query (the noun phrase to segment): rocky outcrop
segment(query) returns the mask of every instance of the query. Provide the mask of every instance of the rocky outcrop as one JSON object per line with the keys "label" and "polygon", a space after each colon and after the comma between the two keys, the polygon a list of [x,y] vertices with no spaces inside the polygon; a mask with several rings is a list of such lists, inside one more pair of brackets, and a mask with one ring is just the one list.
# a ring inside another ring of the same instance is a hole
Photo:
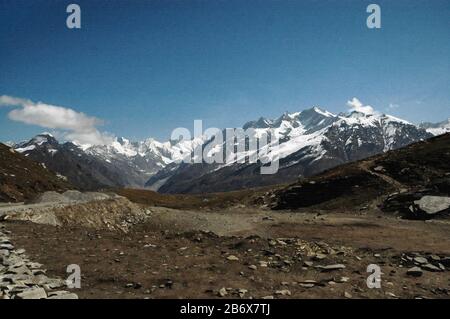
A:
{"label": "rocky outcrop", "polygon": [[394,193],[387,197],[381,205],[381,209],[388,212],[396,212],[406,219],[410,219],[425,220],[450,215],[450,197],[432,195],[433,191],[428,189],[428,190],[404,192],[405,193]]}
{"label": "rocky outcrop", "polygon": [[64,280],[57,278],[50,278],[46,276],[46,271],[41,264],[29,260],[23,249],[16,249],[7,236],[8,232],[0,223],[0,299],[78,299],[77,294],[64,290],[66,284]]}

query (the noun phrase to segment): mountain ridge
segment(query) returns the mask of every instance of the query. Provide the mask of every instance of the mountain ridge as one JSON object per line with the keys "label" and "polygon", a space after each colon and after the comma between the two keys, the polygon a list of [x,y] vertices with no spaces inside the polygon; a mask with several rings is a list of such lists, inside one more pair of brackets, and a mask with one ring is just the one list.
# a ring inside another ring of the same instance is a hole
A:
{"label": "mountain ridge", "polygon": [[[164,192],[195,192],[233,190],[248,187],[268,185],[282,181],[289,181],[300,176],[310,176],[331,167],[404,146],[416,141],[428,138],[434,135],[437,124],[415,125],[393,116],[379,113],[364,113],[355,111],[348,113],[334,114],[316,106],[299,112],[290,113],[286,112],[276,119],[267,119],[261,116],[258,120],[246,122],[241,128],[246,129],[253,129],[258,136],[271,130],[279,140],[280,147],[270,156],[280,161],[280,171],[274,176],[259,176],[260,163],[247,163],[201,164],[179,163],[183,157],[191,155],[197,147],[205,148],[213,140],[204,136],[189,140],[160,142],[152,138],[141,141],[133,142],[123,137],[115,138],[109,145],[78,145],[71,142],[60,143],[49,133],[40,134],[28,141],[13,146],[17,151],[34,160],[43,163],[53,171],[68,178],[74,185],[87,190],[112,187],[126,187],[148,188]],[[224,151],[225,143],[211,151],[211,155]],[[221,176],[222,183],[217,182],[215,176]],[[239,179],[237,173],[248,172]],[[244,152],[241,156],[249,155]]]}

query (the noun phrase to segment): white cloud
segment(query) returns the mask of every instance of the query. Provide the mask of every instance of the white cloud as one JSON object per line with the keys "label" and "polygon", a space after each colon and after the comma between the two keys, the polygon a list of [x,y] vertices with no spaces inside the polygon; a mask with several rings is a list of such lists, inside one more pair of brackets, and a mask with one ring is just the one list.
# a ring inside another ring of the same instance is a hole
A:
{"label": "white cloud", "polygon": [[368,105],[363,105],[363,104],[358,98],[354,97],[353,98],[353,99],[349,101],[347,101],[347,105],[350,107],[350,111],[355,111],[366,114],[374,114],[375,112],[372,106]]}
{"label": "white cloud", "polygon": [[64,134],[69,140],[74,141],[80,144],[89,144],[94,145],[111,143],[112,137],[108,134],[98,131],[97,126],[102,125],[103,121],[66,107],[52,105],[41,102],[32,102],[31,100],[3,95],[0,98],[0,106],[12,106],[16,108],[9,112],[8,117],[12,120],[28,124],[52,129],[63,130]]}

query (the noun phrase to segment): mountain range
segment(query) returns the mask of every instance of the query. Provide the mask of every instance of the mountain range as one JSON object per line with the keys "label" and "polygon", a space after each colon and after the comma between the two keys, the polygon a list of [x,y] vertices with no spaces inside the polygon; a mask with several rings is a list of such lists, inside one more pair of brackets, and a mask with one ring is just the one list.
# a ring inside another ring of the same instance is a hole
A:
{"label": "mountain range", "polygon": [[[252,133],[259,136],[272,130],[279,141],[279,148],[271,154],[271,158],[279,160],[279,171],[274,175],[260,175],[261,162],[249,163],[228,162],[223,164],[191,163],[182,163],[178,161],[198,148],[205,149],[214,140],[205,136],[187,140],[159,142],[151,138],[136,143],[124,138],[116,138],[108,145],[81,145],[71,142],[59,142],[55,137],[48,133],[39,134],[30,140],[13,145],[14,150],[31,159],[40,163],[60,176],[64,176],[71,184],[83,190],[90,190],[115,187],[125,187],[148,188],[164,193],[192,193],[226,191],[289,182],[316,174],[333,167],[394,149],[450,131],[450,120],[435,124],[427,123],[416,125],[392,116],[375,112],[367,113],[354,111],[348,114],[335,114],[316,107],[299,112],[286,113],[273,120],[263,118],[243,124],[244,129],[253,129]],[[225,144],[217,143],[211,153],[224,152]],[[238,158],[249,154],[244,152]]]}

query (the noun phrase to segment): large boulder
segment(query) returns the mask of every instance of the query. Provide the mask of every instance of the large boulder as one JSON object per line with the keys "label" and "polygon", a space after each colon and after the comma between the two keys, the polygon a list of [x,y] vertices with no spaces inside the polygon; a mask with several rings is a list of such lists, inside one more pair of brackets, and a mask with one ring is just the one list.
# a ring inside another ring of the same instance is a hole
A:
{"label": "large boulder", "polygon": [[430,191],[424,191],[397,193],[391,195],[382,203],[381,208],[382,210],[392,212],[397,212],[401,214],[403,218],[424,220],[444,216],[450,214],[450,197],[444,196],[432,195]]}
{"label": "large boulder", "polygon": [[427,214],[431,215],[444,212],[450,208],[450,197],[438,196],[432,196],[426,195],[428,196],[424,196],[419,200],[414,201],[414,203],[419,209]]}

